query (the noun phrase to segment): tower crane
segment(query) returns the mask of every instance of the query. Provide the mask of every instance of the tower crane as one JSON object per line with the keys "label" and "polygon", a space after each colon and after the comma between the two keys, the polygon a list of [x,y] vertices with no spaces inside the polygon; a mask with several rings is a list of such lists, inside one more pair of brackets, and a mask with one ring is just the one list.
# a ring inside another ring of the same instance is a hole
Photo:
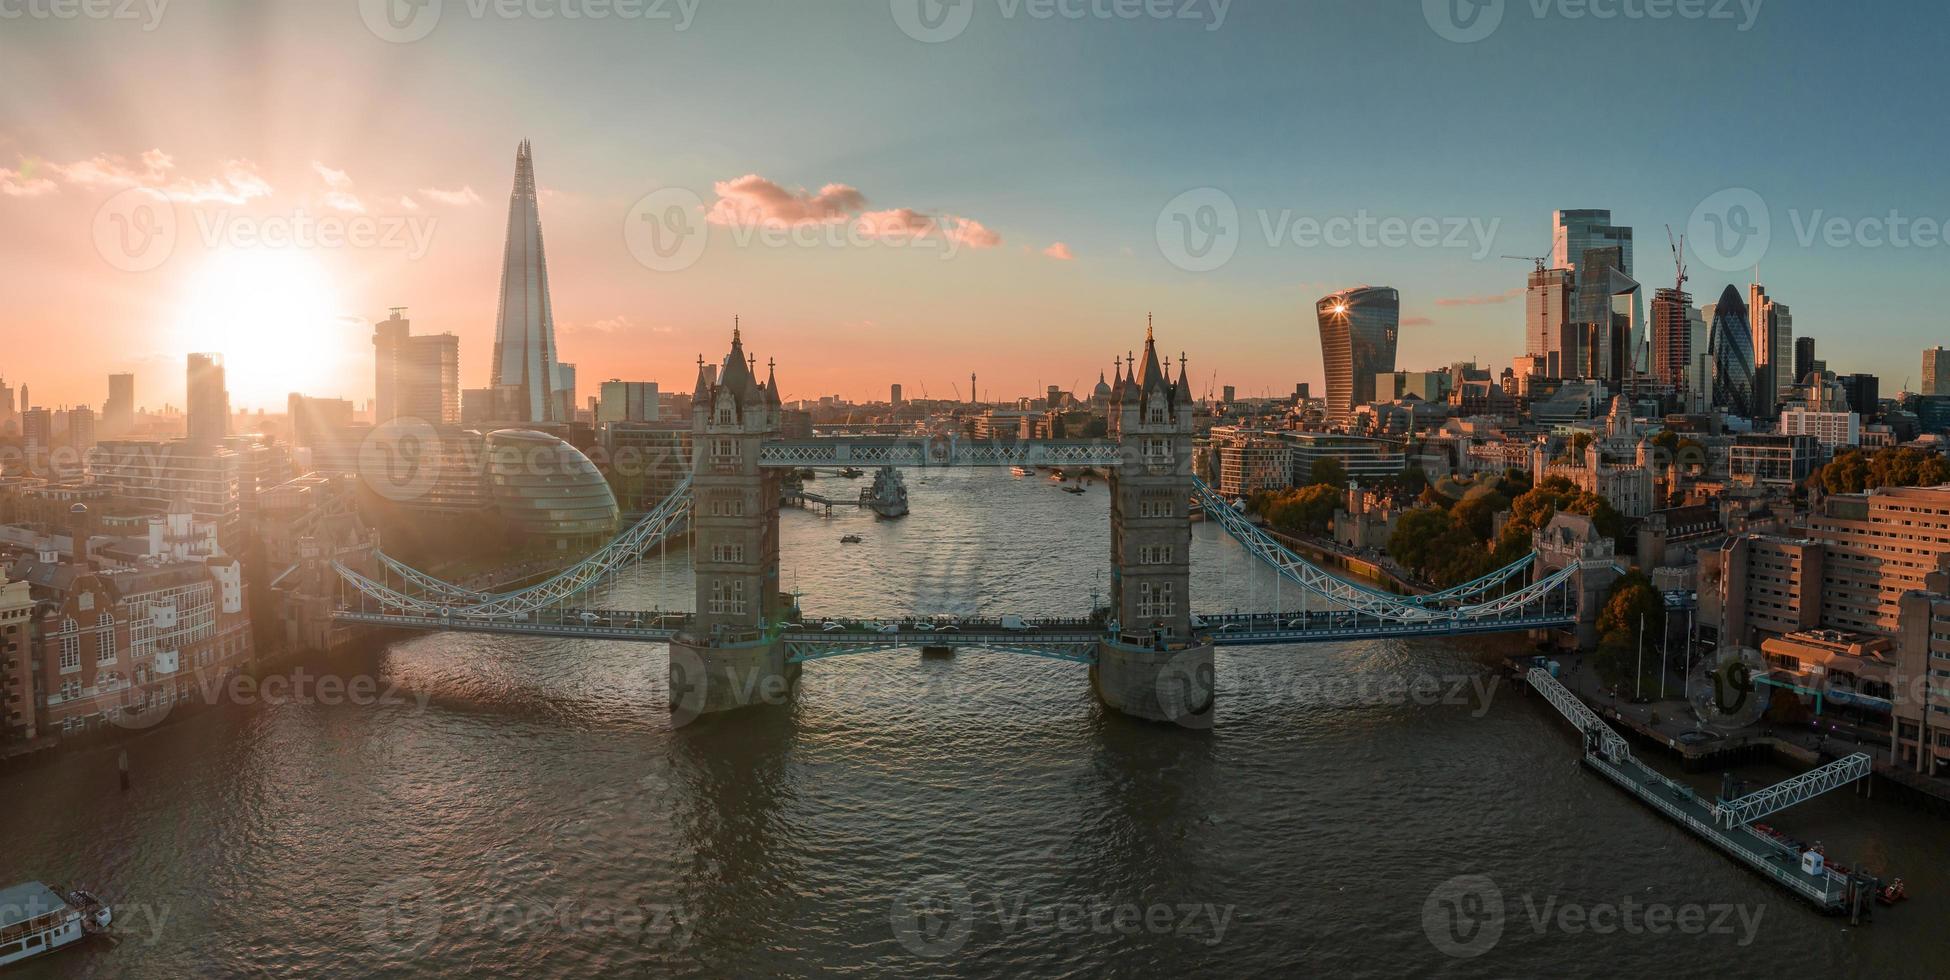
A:
{"label": "tower crane", "polygon": [[1551,256],[1533,256],[1503,255],[1502,258],[1507,259],[1527,261],[1534,263],[1535,271],[1541,273],[1550,268]]}

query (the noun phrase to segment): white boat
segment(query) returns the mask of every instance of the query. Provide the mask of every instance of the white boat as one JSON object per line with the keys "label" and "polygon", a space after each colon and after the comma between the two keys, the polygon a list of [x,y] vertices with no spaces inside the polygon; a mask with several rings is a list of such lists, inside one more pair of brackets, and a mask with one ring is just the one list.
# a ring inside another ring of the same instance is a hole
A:
{"label": "white boat", "polygon": [[908,494],[899,470],[891,466],[882,466],[876,472],[872,485],[861,491],[861,504],[871,507],[879,516],[886,518],[899,518],[909,513]]}
{"label": "white boat", "polygon": [[1032,472],[1029,468],[1019,465],[1011,468],[1012,476],[1019,477],[1031,476]]}
{"label": "white boat", "polygon": [[109,906],[88,891],[72,890],[65,896],[43,882],[23,882],[0,890],[0,967],[44,954],[79,941],[87,936],[107,931],[112,919],[112,912]]}

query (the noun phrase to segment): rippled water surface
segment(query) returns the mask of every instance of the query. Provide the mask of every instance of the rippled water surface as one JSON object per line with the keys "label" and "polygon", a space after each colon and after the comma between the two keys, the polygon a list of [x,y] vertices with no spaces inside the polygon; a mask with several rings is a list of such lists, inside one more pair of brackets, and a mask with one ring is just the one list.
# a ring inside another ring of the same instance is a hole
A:
{"label": "rippled water surface", "polygon": [[[135,788],[117,792],[114,748],[0,779],[0,878],[86,882],[118,904],[120,944],[91,944],[27,966],[22,976],[376,975],[757,976],[1266,974],[1505,975],[1940,976],[1950,971],[1950,823],[1889,804],[1839,793],[1781,816],[1779,825],[1862,863],[1904,875],[1917,898],[1861,929],[1813,914],[1577,767],[1572,737],[1542,703],[1494,682],[1481,666],[1508,641],[1422,641],[1220,651],[1217,728],[1202,734],[1110,717],[1090,697],[1085,667],[1021,656],[965,650],[950,660],[887,652],[809,664],[792,705],[671,730],[665,711],[662,645],[428,634],[375,645],[312,669],[377,679],[374,702],[227,706],[180,719],[129,742]],[[1108,499],[1101,486],[1072,497],[1043,479],[954,471],[909,475],[915,514],[890,524],[862,512],[785,514],[785,576],[811,615],[1081,613],[1103,586]],[[1197,609],[1298,607],[1214,528],[1197,528]],[[1443,953],[1429,935],[1430,894],[1459,875],[1487,875],[1501,902],[1468,906],[1463,958]],[[690,607],[688,562],[677,550],[616,584],[605,605]],[[1704,907],[1697,935],[1602,926],[1645,904]],[[828,476],[818,489],[847,496],[857,485]]]}

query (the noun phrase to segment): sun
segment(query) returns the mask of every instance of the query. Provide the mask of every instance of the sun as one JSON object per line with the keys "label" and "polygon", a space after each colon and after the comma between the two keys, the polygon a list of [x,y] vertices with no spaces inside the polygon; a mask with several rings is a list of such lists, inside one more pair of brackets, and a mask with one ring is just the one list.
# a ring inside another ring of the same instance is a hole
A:
{"label": "sun", "polygon": [[198,351],[223,354],[232,405],[280,410],[291,392],[331,396],[342,393],[363,333],[343,311],[331,278],[316,257],[299,249],[235,249],[213,253],[188,279],[171,345],[172,357]]}

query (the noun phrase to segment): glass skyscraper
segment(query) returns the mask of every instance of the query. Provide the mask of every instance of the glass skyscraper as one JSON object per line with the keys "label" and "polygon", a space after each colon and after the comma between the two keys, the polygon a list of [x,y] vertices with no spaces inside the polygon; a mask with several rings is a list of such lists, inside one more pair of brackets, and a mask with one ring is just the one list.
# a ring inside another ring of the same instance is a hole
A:
{"label": "glass skyscraper", "polygon": [[1712,407],[1743,418],[1754,418],[1756,412],[1762,410],[1757,402],[1755,359],[1748,307],[1737,286],[1728,285],[1713,310],[1710,331],[1709,350],[1713,367]]}
{"label": "glass skyscraper", "polygon": [[515,181],[510,200],[491,384],[495,392],[495,420],[537,422],[564,421],[556,391],[560,380],[550,297],[530,146],[525,139],[518,147]]}
{"label": "glass skyscraper", "polygon": [[1351,415],[1354,407],[1374,401],[1376,375],[1395,371],[1400,315],[1399,293],[1395,288],[1362,286],[1335,293],[1320,300],[1317,309],[1327,387],[1327,414],[1329,421],[1342,421]]}

